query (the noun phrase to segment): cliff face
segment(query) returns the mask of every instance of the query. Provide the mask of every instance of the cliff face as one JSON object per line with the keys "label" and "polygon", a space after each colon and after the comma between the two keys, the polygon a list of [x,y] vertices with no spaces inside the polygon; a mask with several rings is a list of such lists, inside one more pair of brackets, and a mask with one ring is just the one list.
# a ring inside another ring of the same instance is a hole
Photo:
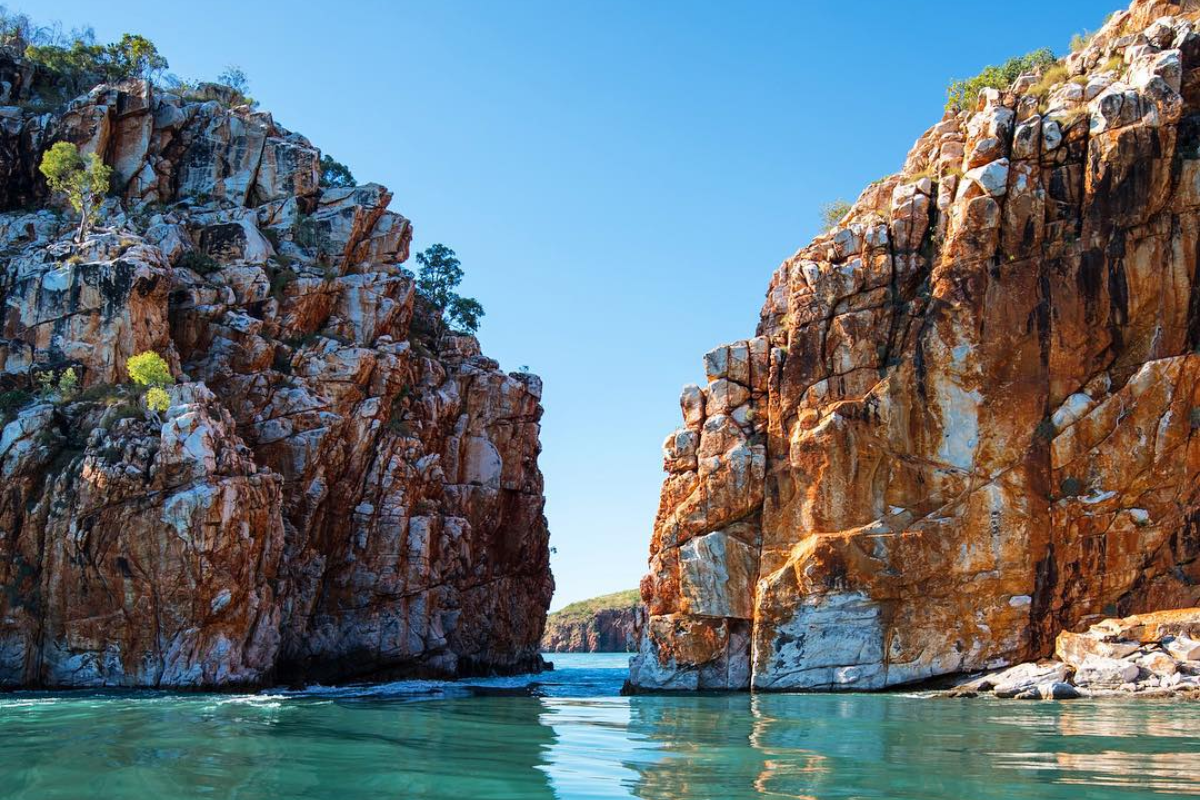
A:
{"label": "cliff face", "polygon": [[681,400],[685,425],[666,440],[664,485],[642,592],[649,615],[630,683],[643,688],[871,689],[1049,655],[1057,633],[1109,615],[1195,605],[1200,597],[1200,437],[1200,275],[1200,40],[1197,3],[1138,0],[1065,62],[1069,75],[1040,100],[1028,75],[1006,91],[987,90],[970,113],[950,113],[916,142],[902,172],[868,188],[840,224],[786,261],[772,276],[756,337],[715,349],[704,358],[708,387],[686,386]]}
{"label": "cliff face", "polygon": [[[186,99],[136,83],[99,87],[57,113],[37,113],[27,104],[37,73],[12,55],[0,58],[6,107],[0,109],[1,300],[0,390],[21,398],[37,374],[75,368],[84,391],[74,398],[31,398],[0,413],[0,686],[219,686],[281,680],[334,680],[394,674],[453,674],[540,668],[539,642],[552,589],[538,458],[541,382],[535,375],[502,372],[470,336],[437,335],[438,312],[415,293],[412,275],[399,266],[408,256],[411,225],[387,207],[392,195],[378,184],[325,190],[319,186],[319,152],[305,139],[209,87],[209,98]],[[80,246],[69,241],[75,222],[45,208],[45,187],[35,170],[44,149],[65,139],[112,165],[114,195],[101,226]],[[149,349],[164,355],[181,378],[162,421],[149,421],[123,389],[126,357]]]}
{"label": "cliff face", "polygon": [[548,616],[541,649],[548,652],[632,652],[635,641],[639,604],[638,591],[630,590],[572,604]]}

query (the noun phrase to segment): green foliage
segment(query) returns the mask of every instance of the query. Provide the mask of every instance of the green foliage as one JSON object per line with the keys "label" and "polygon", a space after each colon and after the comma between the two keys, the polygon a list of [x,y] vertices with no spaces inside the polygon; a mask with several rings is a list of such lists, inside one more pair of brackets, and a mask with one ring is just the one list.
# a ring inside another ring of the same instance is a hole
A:
{"label": "green foliage", "polygon": [[243,95],[248,94],[249,90],[249,84],[248,77],[244,70],[240,67],[235,65],[228,65],[217,77],[217,81]]}
{"label": "green foliage", "polygon": [[451,300],[446,312],[447,321],[453,329],[473,334],[477,332],[480,326],[482,317],[486,314],[483,308],[477,299],[455,295]]}
{"label": "green foliage", "polygon": [[286,296],[286,288],[297,278],[297,274],[289,268],[284,268],[272,273],[270,277],[270,295],[278,302],[282,303]]}
{"label": "green foliage", "polygon": [[145,351],[129,358],[126,363],[127,370],[130,377],[138,386],[161,387],[171,385],[174,381],[168,364],[161,356],[152,351]]}
{"label": "green foliage", "polygon": [[39,399],[49,402],[60,402],[72,400],[78,393],[79,383],[78,375],[72,366],[56,374],[52,369],[43,371],[34,376],[33,381],[36,387]]}
{"label": "green foliage", "polygon": [[324,188],[345,188],[357,186],[354,176],[348,167],[327,155],[322,155],[320,162],[320,186]]}
{"label": "green foliage", "polygon": [[165,412],[170,406],[170,396],[161,386],[153,386],[145,393],[145,400],[147,408],[155,412]]}
{"label": "green foliage", "polygon": [[432,303],[443,311],[444,321],[451,329],[473,334],[478,331],[481,319],[485,313],[481,304],[473,298],[462,297],[455,291],[461,282],[464,273],[454,251],[443,244],[437,243],[415,256],[420,269],[416,282],[416,289]]}
{"label": "green foliage", "polygon": [[217,261],[210,256],[199,251],[189,251],[181,256],[176,265],[177,267],[189,269],[202,276],[207,275],[219,270],[221,266]]}
{"label": "green foliage", "polygon": [[23,390],[11,390],[0,393],[0,428],[17,415],[19,411],[33,400],[33,396],[30,392]]}
{"label": "green foliage", "polygon": [[78,392],[79,384],[78,376],[74,369],[69,367],[60,375],[57,383],[58,395],[64,400],[68,400],[74,398]]}
{"label": "green foliage", "polygon": [[585,621],[595,616],[598,612],[608,610],[615,610],[638,607],[641,603],[640,593],[638,589],[631,589],[570,604],[550,615],[551,620],[560,623],[571,623]]}
{"label": "green foliage", "polygon": [[1066,81],[1069,76],[1068,69],[1064,65],[1056,64],[1044,71],[1038,82],[1030,90],[1030,94],[1040,99],[1045,99],[1055,87]]}
{"label": "green foliage", "polygon": [[320,239],[318,225],[309,215],[299,213],[293,227],[293,241],[299,246],[306,249],[318,248]]}
{"label": "green foliage", "polygon": [[821,207],[821,220],[824,230],[828,231],[834,228],[852,209],[852,205],[846,200],[840,198],[825,204]]}
{"label": "green foliage", "polygon": [[155,45],[148,39],[140,35],[125,33],[119,42],[107,46],[109,63],[108,67],[111,75],[127,77],[137,77],[149,83],[154,83],[157,77],[168,68],[169,64],[165,58],[159,54]]}
{"label": "green foliage", "polygon": [[143,36],[127,33],[117,42],[106,45],[97,44],[90,30],[40,43],[36,41],[30,42],[25,49],[25,56],[30,62],[55,75],[65,89],[77,94],[97,82],[117,82],[132,78],[139,78],[153,84],[168,66],[167,60],[159,54],[155,45]]}
{"label": "green foliage", "polygon": [[972,78],[952,81],[947,89],[947,110],[960,111],[968,111],[973,109],[980,92],[989,88],[1001,90],[1008,88],[1020,75],[1057,64],[1057,60],[1050,48],[1043,48],[1025,55],[1010,59],[1000,66],[988,66],[980,73]]}
{"label": "green foliage", "polygon": [[91,225],[95,222],[100,201],[109,188],[112,169],[104,164],[96,153],[92,153],[85,159],[74,145],[66,142],[58,142],[44,153],[39,169],[44,176],[51,191],[65,195],[71,206],[82,217],[76,240],[82,241]]}
{"label": "green foliage", "polygon": [[257,102],[249,95],[250,89],[248,76],[241,67],[234,65],[228,65],[217,77],[217,82],[226,86],[234,91],[233,105],[248,105],[252,107],[257,106]]}

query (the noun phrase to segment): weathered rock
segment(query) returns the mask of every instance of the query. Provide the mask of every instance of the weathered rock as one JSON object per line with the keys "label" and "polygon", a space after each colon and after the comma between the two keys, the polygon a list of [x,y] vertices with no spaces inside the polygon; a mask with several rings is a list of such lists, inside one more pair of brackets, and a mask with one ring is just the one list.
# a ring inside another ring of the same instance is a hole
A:
{"label": "weathered rock", "polygon": [[1095,656],[1088,656],[1083,662],[1077,671],[1075,679],[1079,686],[1086,686],[1116,687],[1136,680],[1140,672],[1137,665],[1120,660]]}
{"label": "weathered rock", "polygon": [[983,692],[994,691],[996,696],[1024,699],[1067,699],[1079,696],[1115,696],[1136,694],[1142,696],[1192,695],[1200,686],[1200,664],[1184,658],[1193,654],[1187,643],[1180,647],[1177,643],[1190,641],[1168,631],[1189,627],[1200,620],[1200,607],[1102,621],[1083,633],[1061,632],[1058,637],[1056,652],[1066,661],[1044,661],[1022,664],[1003,671],[962,681],[945,694],[954,697],[974,697]]}
{"label": "weathered rock", "polygon": [[[73,224],[48,213],[0,212],[4,256],[0,284],[0,391],[29,389],[35,376],[75,369],[85,391],[72,402],[55,396],[0,419],[0,684],[7,686],[223,686],[413,674],[455,675],[540,668],[539,643],[552,588],[538,457],[541,383],[535,375],[502,372],[471,336],[437,335],[439,312],[418,295],[405,269],[412,226],[387,208],[392,195],[376,185],[326,191],[318,185],[319,150],[263,113],[230,105],[221,87],[205,87],[199,102],[134,83],[98,88],[55,114],[16,114],[0,125],[0,210],[47,199],[34,167],[49,144],[64,139],[105,157],[116,177],[103,226],[78,246],[67,239]],[[149,422],[123,385],[127,357],[149,349],[163,355],[184,382],[172,389],[173,404],[161,424]],[[0,52],[0,73],[23,75],[20,59]],[[11,81],[10,93],[37,90]]]}
{"label": "weathered rock", "polygon": [[1069,673],[1068,667],[1060,662],[1040,662],[1042,663],[1018,665],[992,677],[993,691],[996,696],[1005,698],[1016,697],[1030,691],[1036,691],[1039,696],[1050,697],[1053,693],[1053,686],[1064,683]]}
{"label": "weathered rock", "polygon": [[[1200,439],[1195,436],[1200,405],[1200,313],[1196,255],[1200,248],[1200,164],[1193,145],[1200,122],[1200,57],[1194,18],[1168,0],[1138,0],[1065,63],[1073,76],[1047,97],[1045,115],[1032,95],[988,90],[971,113],[950,113],[916,142],[902,172],[865,190],[843,221],[782,264],[771,279],[755,339],[720,346],[704,357],[708,387],[684,390],[685,427],[699,435],[694,468],[685,448],[670,452],[642,595],[649,615],[630,680],[642,688],[874,689],[947,674],[985,670],[1051,655],[1058,632],[1077,629],[1111,608],[1122,614],[1195,605],[1200,599]],[[743,587],[699,541],[736,526],[754,564],[749,615],[713,600],[725,582],[740,599]],[[740,419],[730,409],[734,385],[749,391]],[[751,662],[749,682],[727,665]],[[1153,25],[1164,25],[1171,35],[1137,35]]]}
{"label": "weathered rock", "polygon": [[1184,636],[1174,636],[1164,643],[1165,648],[1177,661],[1200,661],[1200,641],[1195,640]]}

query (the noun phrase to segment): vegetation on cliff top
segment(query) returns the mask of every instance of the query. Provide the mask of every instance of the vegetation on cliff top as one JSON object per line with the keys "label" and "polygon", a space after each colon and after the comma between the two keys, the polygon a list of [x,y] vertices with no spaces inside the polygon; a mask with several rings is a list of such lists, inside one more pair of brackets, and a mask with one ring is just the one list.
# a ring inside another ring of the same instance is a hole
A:
{"label": "vegetation on cliff top", "polygon": [[1006,89],[1019,77],[1023,74],[1051,67],[1059,61],[1050,48],[1041,48],[1025,55],[1011,58],[999,66],[990,65],[972,78],[952,81],[947,89],[947,110],[960,111],[972,110],[980,92],[989,88],[1000,90]]}
{"label": "vegetation on cliff top", "polygon": [[455,290],[461,282],[464,273],[454,251],[443,244],[438,243],[417,254],[415,258],[420,268],[416,283],[417,290],[444,313],[443,322],[452,329],[474,334],[478,329],[485,312],[481,304],[473,298],[460,296]]}
{"label": "vegetation on cliff top", "polygon": [[641,604],[640,593],[638,589],[631,589],[569,604],[562,609],[549,615],[549,619],[557,623],[564,623],[581,622],[591,618],[601,611],[635,608]]}

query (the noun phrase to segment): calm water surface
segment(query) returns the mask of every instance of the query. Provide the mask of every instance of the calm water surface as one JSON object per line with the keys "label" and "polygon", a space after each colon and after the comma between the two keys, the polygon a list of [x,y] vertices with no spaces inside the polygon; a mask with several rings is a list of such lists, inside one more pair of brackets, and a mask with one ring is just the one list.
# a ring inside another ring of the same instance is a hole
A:
{"label": "calm water surface", "polygon": [[0,798],[333,798],[337,800],[541,798],[646,798],[714,800],[750,798],[904,798],[970,800],[1037,798],[1129,798],[1200,795],[1200,702],[1077,702],[1063,703],[936,699],[895,695],[747,695],[619,698],[626,656],[552,656],[559,670],[545,675],[458,684],[407,682],[378,686],[240,695],[0,694]]}

